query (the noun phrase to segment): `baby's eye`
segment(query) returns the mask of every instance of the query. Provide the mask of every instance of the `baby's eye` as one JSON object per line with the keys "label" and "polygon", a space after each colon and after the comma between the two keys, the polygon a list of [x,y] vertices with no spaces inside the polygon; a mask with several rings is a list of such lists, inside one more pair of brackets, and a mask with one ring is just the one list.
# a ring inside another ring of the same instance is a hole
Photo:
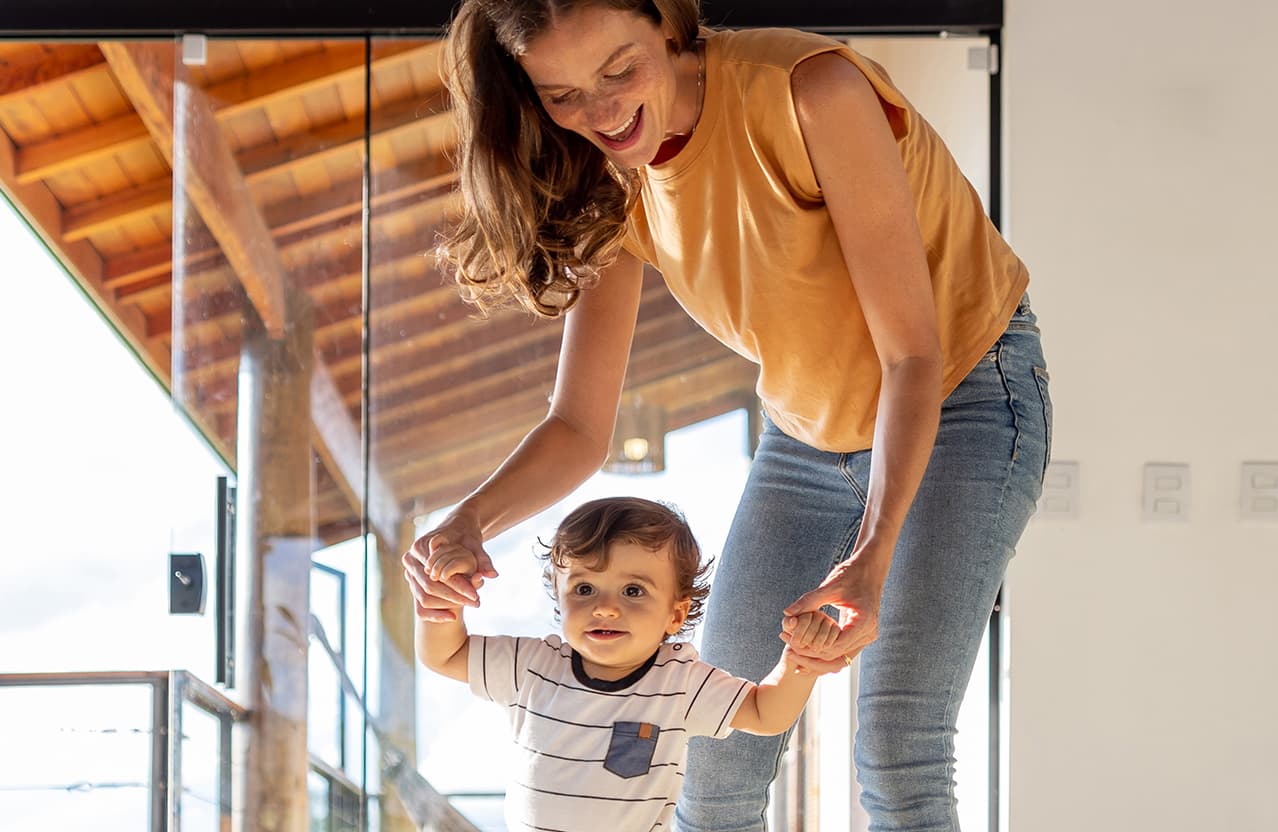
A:
{"label": "baby's eye", "polygon": [[592,585],[586,583],[582,583],[573,587],[573,594],[581,596],[588,596],[594,594],[594,589]]}
{"label": "baby's eye", "polygon": [[623,594],[627,597],[635,598],[644,596],[644,589],[637,585],[627,585],[623,590]]}

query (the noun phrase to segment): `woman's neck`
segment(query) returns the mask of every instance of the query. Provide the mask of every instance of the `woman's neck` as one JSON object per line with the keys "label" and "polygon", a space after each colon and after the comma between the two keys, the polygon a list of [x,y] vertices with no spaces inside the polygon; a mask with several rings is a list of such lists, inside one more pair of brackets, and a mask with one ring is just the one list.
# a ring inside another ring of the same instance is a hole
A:
{"label": "woman's neck", "polygon": [[668,133],[654,158],[649,164],[660,164],[674,157],[687,143],[695,129],[700,118],[704,103],[705,73],[704,41],[698,39],[692,49],[680,56],[680,59],[692,58],[691,62],[684,59],[677,76],[680,89],[680,101],[685,102],[680,109],[686,115],[674,121],[681,127]]}

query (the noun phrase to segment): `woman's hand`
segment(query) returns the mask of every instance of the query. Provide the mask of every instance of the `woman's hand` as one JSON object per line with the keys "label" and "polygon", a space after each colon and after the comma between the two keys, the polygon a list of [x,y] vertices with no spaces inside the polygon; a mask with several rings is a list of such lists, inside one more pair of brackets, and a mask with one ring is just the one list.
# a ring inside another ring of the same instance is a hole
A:
{"label": "woman's hand", "polygon": [[414,598],[417,617],[426,621],[444,622],[456,620],[461,606],[479,606],[478,590],[486,578],[494,578],[498,575],[482,544],[482,535],[478,519],[472,512],[459,508],[434,529],[422,535],[402,557],[405,577]]}
{"label": "woman's hand", "polygon": [[783,661],[787,667],[802,674],[821,674],[837,672],[845,667],[843,661],[833,665],[826,661],[811,662],[806,656],[817,653],[832,645],[840,633],[839,624],[823,612],[817,611],[794,616],[787,616],[783,621],[781,638],[788,645],[783,652]]}
{"label": "woman's hand", "polygon": [[832,639],[819,639],[803,643],[784,628],[781,636],[813,671],[820,672],[834,672],[849,664],[856,655],[877,638],[879,610],[891,554],[868,545],[858,547],[851,557],[837,565],[817,588],[803,595],[785,610],[785,616],[798,617],[821,610],[826,604],[835,607],[839,614],[838,635]]}

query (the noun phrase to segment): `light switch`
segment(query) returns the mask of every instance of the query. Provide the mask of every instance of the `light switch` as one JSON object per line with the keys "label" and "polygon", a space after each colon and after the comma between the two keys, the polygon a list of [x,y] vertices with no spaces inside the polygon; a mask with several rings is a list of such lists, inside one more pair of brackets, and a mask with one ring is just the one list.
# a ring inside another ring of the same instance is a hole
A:
{"label": "light switch", "polygon": [[1188,465],[1173,463],[1148,463],[1144,466],[1143,517],[1146,521],[1159,522],[1184,522],[1189,520],[1190,500],[1190,473]]}
{"label": "light switch", "polygon": [[1060,519],[1076,519],[1079,511],[1080,493],[1079,475],[1080,470],[1078,461],[1054,461],[1049,464],[1044,478],[1042,494],[1038,503],[1037,516],[1045,518]]}
{"label": "light switch", "polygon": [[1244,519],[1278,521],[1278,462],[1246,462],[1242,464],[1241,487],[1241,514]]}

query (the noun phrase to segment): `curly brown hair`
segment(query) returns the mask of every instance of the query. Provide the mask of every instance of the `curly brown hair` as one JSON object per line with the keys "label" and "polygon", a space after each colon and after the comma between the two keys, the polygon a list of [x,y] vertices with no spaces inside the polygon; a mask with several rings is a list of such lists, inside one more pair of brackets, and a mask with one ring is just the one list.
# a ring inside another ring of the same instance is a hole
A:
{"label": "curly brown hair", "polygon": [[453,272],[464,298],[484,311],[512,300],[543,317],[558,317],[575,303],[581,289],[596,278],[599,270],[612,262],[620,249],[627,215],[638,194],[634,174],[615,167],[588,139],[555,125],[517,60],[532,41],[563,15],[583,6],[599,5],[639,14],[659,25],[665,22],[674,34],[672,47],[678,54],[695,47],[700,17],[699,0],[463,0],[450,26],[443,68],[458,130],[457,168],[463,204],[462,215],[435,249],[442,267]]}
{"label": "curly brown hair", "polygon": [[678,634],[690,633],[703,614],[705,601],[710,591],[710,577],[713,561],[701,562],[700,548],[683,515],[668,505],[636,497],[612,497],[593,500],[581,505],[564,518],[551,541],[538,556],[545,562],[543,577],[550,596],[555,597],[555,574],[557,569],[566,568],[574,561],[589,560],[591,569],[602,571],[607,567],[609,547],[614,543],[633,543],[655,552],[664,549],[670,553],[676,576],[676,599],[690,599],[688,614]]}

